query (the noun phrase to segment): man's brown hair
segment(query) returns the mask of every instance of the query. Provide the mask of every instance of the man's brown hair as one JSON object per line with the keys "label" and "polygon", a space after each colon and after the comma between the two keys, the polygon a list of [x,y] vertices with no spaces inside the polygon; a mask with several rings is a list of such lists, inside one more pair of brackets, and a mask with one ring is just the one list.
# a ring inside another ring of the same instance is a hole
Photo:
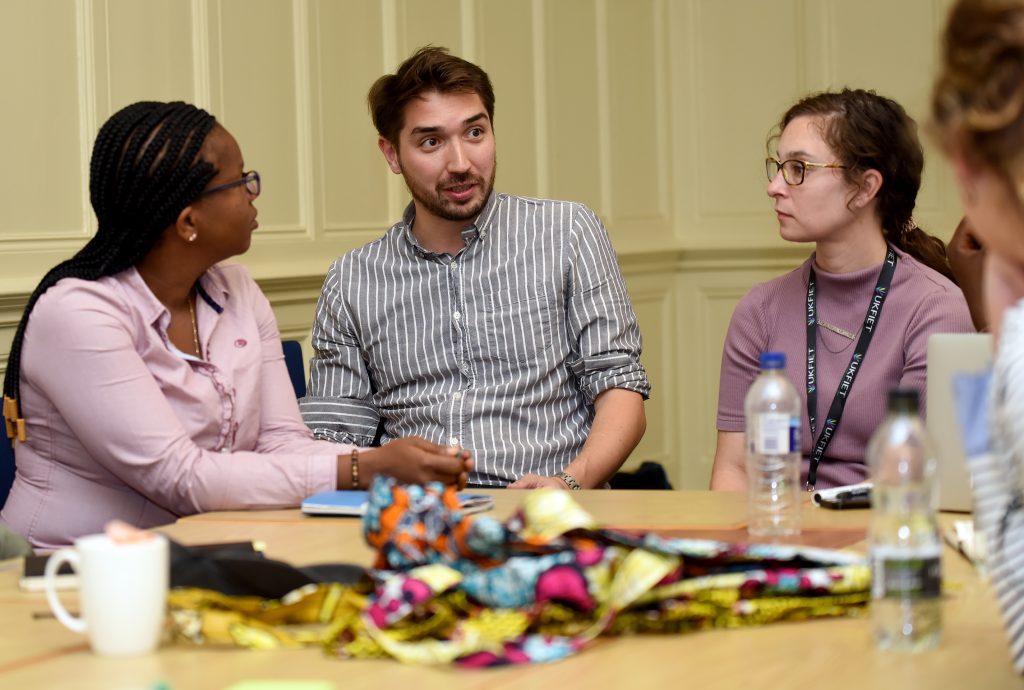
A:
{"label": "man's brown hair", "polygon": [[382,76],[371,87],[368,94],[368,103],[373,122],[379,134],[390,142],[397,150],[399,146],[398,136],[404,124],[405,107],[413,99],[426,92],[451,93],[474,93],[479,95],[493,127],[494,115],[494,92],[488,75],[476,65],[449,53],[448,48],[427,46],[418,50],[400,65],[396,73]]}

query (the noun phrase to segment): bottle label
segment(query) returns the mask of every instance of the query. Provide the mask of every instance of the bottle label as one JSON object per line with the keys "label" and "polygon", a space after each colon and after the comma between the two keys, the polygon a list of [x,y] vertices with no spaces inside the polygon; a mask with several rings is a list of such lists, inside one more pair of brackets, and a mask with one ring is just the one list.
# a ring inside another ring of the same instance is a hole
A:
{"label": "bottle label", "polygon": [[751,421],[752,438],[748,439],[749,451],[754,454],[787,454],[793,452],[799,452],[799,442],[800,422],[796,416],[782,413],[763,413],[755,416]]}
{"label": "bottle label", "polygon": [[872,594],[873,599],[930,599],[939,597],[941,593],[941,564],[940,557],[934,550],[883,549],[873,549],[872,556],[873,565]]}

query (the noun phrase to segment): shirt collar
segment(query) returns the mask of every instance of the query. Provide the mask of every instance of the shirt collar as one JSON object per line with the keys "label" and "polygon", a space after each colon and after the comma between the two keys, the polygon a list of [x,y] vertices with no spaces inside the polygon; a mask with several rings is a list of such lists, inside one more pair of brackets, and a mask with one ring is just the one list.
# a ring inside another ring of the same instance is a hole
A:
{"label": "shirt collar", "polygon": [[[156,298],[134,266],[113,277],[121,284],[144,315],[147,322],[154,324],[163,322],[165,328],[169,313],[165,306]],[[218,266],[212,266],[196,283],[197,292],[202,300],[206,302],[218,314],[223,312],[223,304],[229,297],[229,290]]]}
{"label": "shirt collar", "polygon": [[[478,239],[482,240],[486,238],[490,231],[491,221],[495,213],[500,195],[492,190],[487,201],[472,223],[462,230],[461,234],[467,246],[474,240]],[[403,213],[401,225],[401,234],[417,254],[426,257],[440,256],[437,252],[432,252],[423,248],[413,234],[412,229],[415,218],[415,202],[410,201]]]}
{"label": "shirt collar", "polygon": [[223,304],[230,298],[230,290],[227,282],[224,278],[219,265],[215,265],[206,271],[196,283],[197,292],[201,299],[207,303],[216,313],[221,314],[224,310]]}

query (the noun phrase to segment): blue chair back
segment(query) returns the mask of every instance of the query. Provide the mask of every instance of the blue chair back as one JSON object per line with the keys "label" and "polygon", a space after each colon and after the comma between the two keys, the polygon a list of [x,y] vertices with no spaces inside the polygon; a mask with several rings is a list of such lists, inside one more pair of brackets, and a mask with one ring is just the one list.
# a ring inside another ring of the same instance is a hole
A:
{"label": "blue chair back", "polygon": [[11,440],[7,438],[1,426],[0,429],[0,508],[2,508],[6,501],[14,480],[15,472],[15,462],[13,445]]}
{"label": "blue chair back", "polygon": [[300,343],[296,340],[283,340],[282,344],[285,361],[292,384],[297,398],[303,398],[306,394],[306,380],[304,368],[304,359]]}

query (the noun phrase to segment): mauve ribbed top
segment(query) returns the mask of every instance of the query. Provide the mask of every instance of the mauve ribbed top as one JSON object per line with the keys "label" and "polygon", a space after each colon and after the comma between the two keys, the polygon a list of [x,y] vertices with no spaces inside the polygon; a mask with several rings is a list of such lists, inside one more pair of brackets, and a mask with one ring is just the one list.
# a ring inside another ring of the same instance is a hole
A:
{"label": "mauve ribbed top", "polygon": [[[887,391],[897,385],[919,390],[923,414],[925,402],[927,338],[934,332],[970,332],[974,331],[966,303],[960,289],[947,278],[896,249],[899,261],[873,338],[849,396],[841,422],[818,470],[817,488],[860,482],[866,478],[864,452],[871,435],[885,415]],[[733,313],[724,346],[721,370],[717,427],[719,431],[744,432],[743,402],[747,390],[758,373],[758,355],[764,351],[783,351],[787,358],[786,373],[800,394],[802,414],[802,481],[806,479],[812,442],[806,411],[806,289],[812,256],[796,270],[752,288],[741,300]],[[882,264],[871,268],[844,274],[827,273],[816,266],[818,318],[857,335],[860,331]],[[856,342],[819,325],[817,346],[818,433],[853,352]]]}

